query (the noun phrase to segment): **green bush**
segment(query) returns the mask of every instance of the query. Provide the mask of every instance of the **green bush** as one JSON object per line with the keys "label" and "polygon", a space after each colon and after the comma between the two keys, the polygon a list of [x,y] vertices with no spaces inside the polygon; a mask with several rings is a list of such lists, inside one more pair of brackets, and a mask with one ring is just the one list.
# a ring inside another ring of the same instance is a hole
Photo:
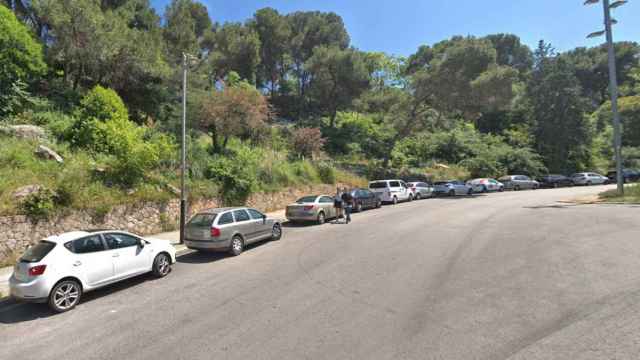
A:
{"label": "green bush", "polygon": [[98,142],[102,140],[99,133],[100,124],[108,122],[114,122],[119,125],[128,120],[128,111],[122,100],[114,90],[105,88],[98,85],[86,94],[82,100],[79,108],[76,113],[77,120],[71,129],[70,140],[74,146],[92,148]]}
{"label": "green bush", "polygon": [[226,205],[242,205],[246,200],[257,188],[257,169],[260,158],[260,154],[248,147],[241,147],[231,154],[224,156],[216,156],[211,163],[207,172],[207,177],[218,182],[221,186],[219,195]]}
{"label": "green bush", "polygon": [[28,196],[22,201],[20,205],[22,212],[33,220],[46,219],[52,215],[55,209],[55,194],[49,189],[44,188]]}
{"label": "green bush", "polygon": [[336,182],[336,171],[334,167],[327,163],[319,163],[317,166],[317,171],[320,179],[323,183],[328,184],[335,184]]}

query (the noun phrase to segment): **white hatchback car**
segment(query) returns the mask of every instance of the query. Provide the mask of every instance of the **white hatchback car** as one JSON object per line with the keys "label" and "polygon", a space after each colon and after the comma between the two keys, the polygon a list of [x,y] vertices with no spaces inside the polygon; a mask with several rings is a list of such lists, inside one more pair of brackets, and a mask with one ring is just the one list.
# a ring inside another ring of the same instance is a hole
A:
{"label": "white hatchback car", "polygon": [[145,273],[152,272],[159,277],[164,277],[170,272],[171,266],[176,260],[175,248],[166,240],[145,239],[129,233],[120,231],[107,231],[91,232],[77,231],[49,237],[29,248],[19,260],[9,281],[10,293],[15,300],[31,302],[47,302],[55,312],[64,312],[70,310],[78,304],[83,293],[107,285]]}

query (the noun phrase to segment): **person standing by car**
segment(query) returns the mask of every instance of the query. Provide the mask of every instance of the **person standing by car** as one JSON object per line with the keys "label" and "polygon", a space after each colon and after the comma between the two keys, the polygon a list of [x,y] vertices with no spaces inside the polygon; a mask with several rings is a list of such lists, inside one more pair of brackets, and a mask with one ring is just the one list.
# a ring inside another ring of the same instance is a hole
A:
{"label": "person standing by car", "polygon": [[343,215],[342,213],[343,207],[343,203],[341,195],[341,189],[338,187],[336,190],[336,194],[334,198],[334,204],[336,216],[336,222],[337,222],[341,219]]}
{"label": "person standing by car", "polygon": [[353,198],[347,188],[345,188],[341,196],[343,209],[344,209],[346,224],[349,224],[351,220],[351,213],[353,206]]}

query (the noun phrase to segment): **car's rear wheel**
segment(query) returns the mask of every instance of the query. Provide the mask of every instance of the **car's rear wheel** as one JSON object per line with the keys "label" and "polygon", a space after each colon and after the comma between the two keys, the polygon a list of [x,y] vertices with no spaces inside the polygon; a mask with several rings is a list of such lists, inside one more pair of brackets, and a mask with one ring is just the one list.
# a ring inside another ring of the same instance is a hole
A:
{"label": "car's rear wheel", "polygon": [[515,186],[514,187],[514,191],[519,191],[520,189],[521,188],[517,185]]}
{"label": "car's rear wheel", "polygon": [[243,240],[240,236],[236,235],[232,238],[230,246],[230,252],[233,256],[237,256],[241,254],[242,253],[244,248],[244,244]]}
{"label": "car's rear wheel", "polygon": [[408,198],[408,202],[410,202],[414,200],[414,197],[411,193]]}
{"label": "car's rear wheel", "polygon": [[165,253],[161,253],[156,256],[154,260],[153,265],[152,271],[155,276],[160,278],[166,276],[171,270],[171,260],[169,256]]}
{"label": "car's rear wheel", "polygon": [[587,186],[591,186],[592,185],[591,181],[587,181],[585,185]]}
{"label": "car's rear wheel", "polygon": [[448,193],[448,195],[452,197],[456,195],[455,190],[451,189]]}
{"label": "car's rear wheel", "polygon": [[467,195],[473,195],[473,190],[471,187],[469,190],[468,188]]}
{"label": "car's rear wheel", "polygon": [[392,200],[393,205],[396,205],[398,202],[398,200],[396,196],[394,196]]}
{"label": "car's rear wheel", "polygon": [[272,226],[272,231],[271,240],[275,240],[274,241],[281,239],[282,235],[282,229],[280,225],[278,224],[274,224],[273,228]]}
{"label": "car's rear wheel", "polygon": [[418,200],[422,199],[421,193],[419,192],[415,195],[415,199]]}
{"label": "car's rear wheel", "polygon": [[382,204],[382,203],[379,199],[376,204],[376,208],[381,208]]}
{"label": "car's rear wheel", "polygon": [[557,183],[553,183],[553,187],[556,188],[560,187],[559,186],[559,184]]}
{"label": "car's rear wheel", "polygon": [[63,280],[54,286],[50,293],[48,302],[51,309],[56,312],[60,313],[68,311],[74,308],[79,302],[82,295],[82,288],[79,282],[75,280]]}
{"label": "car's rear wheel", "polygon": [[326,215],[322,212],[320,212],[317,217],[317,223],[320,225],[324,224],[326,219],[325,216]]}
{"label": "car's rear wheel", "polygon": [[482,193],[487,193],[488,191],[488,190],[485,184],[484,186],[483,184],[482,189]]}

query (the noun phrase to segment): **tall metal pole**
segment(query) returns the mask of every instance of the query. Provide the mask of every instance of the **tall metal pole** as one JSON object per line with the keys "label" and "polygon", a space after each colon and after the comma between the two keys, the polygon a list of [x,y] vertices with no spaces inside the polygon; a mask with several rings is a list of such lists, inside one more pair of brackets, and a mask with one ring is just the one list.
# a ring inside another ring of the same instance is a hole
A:
{"label": "tall metal pole", "polygon": [[182,116],[182,128],[181,139],[182,137],[181,145],[181,185],[180,194],[181,198],[180,205],[180,244],[184,243],[186,215],[186,193],[185,186],[186,164],[186,107],[187,85],[187,69],[188,61],[187,54],[183,54],[183,90],[182,103],[183,107]]}
{"label": "tall metal pole", "polygon": [[624,183],[621,153],[621,138],[620,119],[618,111],[618,89],[615,56],[612,32],[612,26],[610,12],[610,4],[609,0],[603,0],[606,36],[608,51],[609,79],[610,81],[610,92],[613,116],[613,122],[614,138],[613,142],[616,166],[616,170],[617,190],[619,195],[623,195],[624,191]]}

